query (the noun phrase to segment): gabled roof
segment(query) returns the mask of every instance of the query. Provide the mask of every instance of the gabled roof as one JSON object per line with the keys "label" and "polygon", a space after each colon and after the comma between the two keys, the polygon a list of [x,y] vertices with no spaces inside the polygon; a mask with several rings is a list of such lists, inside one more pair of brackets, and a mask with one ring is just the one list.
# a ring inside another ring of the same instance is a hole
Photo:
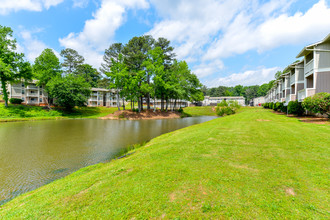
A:
{"label": "gabled roof", "polygon": [[304,56],[308,51],[308,49],[314,49],[312,48],[329,40],[330,40],[330,34],[328,34],[323,40],[313,44],[311,44],[303,48],[301,51],[296,57],[297,58]]}
{"label": "gabled roof", "polygon": [[290,70],[295,68],[295,66],[304,62],[303,58],[302,60],[298,61],[300,62],[295,62],[287,66],[283,71],[284,72],[289,72]]}

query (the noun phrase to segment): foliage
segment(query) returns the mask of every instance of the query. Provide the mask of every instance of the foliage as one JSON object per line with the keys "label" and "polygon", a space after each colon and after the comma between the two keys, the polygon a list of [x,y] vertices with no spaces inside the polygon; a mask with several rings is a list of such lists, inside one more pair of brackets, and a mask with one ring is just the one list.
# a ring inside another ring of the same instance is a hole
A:
{"label": "foliage", "polygon": [[330,93],[318,93],[311,97],[306,97],[303,102],[302,105],[305,109],[311,112],[315,113],[326,114],[330,119]]}
{"label": "foliage", "polygon": [[71,74],[69,74],[64,77],[58,77],[54,79],[48,83],[49,88],[49,92],[52,97],[56,97],[56,104],[65,108],[70,111],[76,106],[82,106],[86,105],[89,96],[91,92],[89,84],[81,77],[75,77]]}
{"label": "foliage", "polygon": [[81,64],[76,67],[76,71],[74,73],[75,76],[80,76],[84,78],[86,82],[90,84],[90,86],[95,88],[96,87],[98,86],[98,83],[101,78],[101,76],[97,69],[93,68],[91,65],[87,64]]}
{"label": "foliage", "polygon": [[0,215],[3,219],[20,219],[28,217],[34,219],[96,219],[126,219],[130,218],[143,219],[159,218],[172,219],[247,219],[327,219],[329,205],[326,201],[329,193],[329,126],[324,126],[301,123],[296,119],[278,115],[262,109],[254,108],[244,108],[240,114],[220,118],[172,132],[153,139],[145,146],[135,150],[135,154],[119,160],[113,160],[109,163],[102,163],[83,168],[76,172],[17,198],[1,206]]}
{"label": "foliage", "polygon": [[240,106],[237,101],[232,101],[226,102],[226,100],[221,101],[223,102],[218,103],[217,107],[216,108],[216,112],[218,116],[231,115],[236,113],[236,112],[240,107]]}
{"label": "foliage", "polygon": [[9,101],[11,104],[21,104],[22,103],[22,99],[14,98],[10,98]]}
{"label": "foliage", "polygon": [[301,103],[297,101],[290,101],[288,104],[288,113],[290,114],[294,114],[300,116],[304,113],[304,108],[303,108]]}
{"label": "foliage", "polygon": [[34,78],[38,79],[37,85],[39,86],[43,85],[46,93],[47,95],[47,102],[49,109],[53,102],[53,98],[49,88],[49,82],[55,78],[56,78],[60,77],[62,73],[61,69],[61,65],[59,60],[55,54],[52,49],[46,48],[48,49],[44,49],[42,53],[36,58],[33,67]]}
{"label": "foliage", "polygon": [[78,71],[78,66],[83,64],[84,62],[84,58],[75,50],[70,48],[66,48],[61,51],[60,55],[63,57],[64,61],[62,64],[62,65],[64,68],[66,73],[70,74],[74,72]]}
{"label": "foliage", "polygon": [[0,25],[0,76],[1,86],[3,93],[3,98],[5,101],[5,106],[8,107],[8,97],[7,84],[23,80],[28,80],[32,78],[32,71],[30,63],[24,60],[24,55],[16,52],[16,40],[12,38],[13,32],[11,28]]}

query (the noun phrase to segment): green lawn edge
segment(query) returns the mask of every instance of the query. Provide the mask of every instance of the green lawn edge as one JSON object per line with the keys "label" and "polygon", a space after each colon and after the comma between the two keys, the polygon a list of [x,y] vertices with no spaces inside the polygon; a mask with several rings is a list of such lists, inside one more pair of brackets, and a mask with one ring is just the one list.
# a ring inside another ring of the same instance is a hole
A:
{"label": "green lawn edge", "polygon": [[99,164],[84,168],[68,176],[28,193],[24,194],[0,207],[0,216],[6,219],[84,218],[82,219],[162,218],[171,219],[175,218],[190,219],[209,218],[260,219],[271,218],[300,219],[304,218],[323,219],[329,218],[329,168],[330,126],[304,123],[297,119],[275,114],[268,110],[257,108],[243,108],[239,114],[220,118],[165,134],[153,139],[143,147],[136,149],[134,154],[119,160],[113,160],[109,163]]}

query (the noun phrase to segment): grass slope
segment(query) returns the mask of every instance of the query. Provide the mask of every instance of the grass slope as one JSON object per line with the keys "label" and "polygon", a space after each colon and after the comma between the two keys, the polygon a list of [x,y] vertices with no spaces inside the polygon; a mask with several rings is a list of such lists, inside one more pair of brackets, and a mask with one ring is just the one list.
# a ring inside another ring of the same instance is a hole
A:
{"label": "grass slope", "polygon": [[116,108],[94,107],[79,107],[75,108],[73,112],[67,113],[60,109],[56,108],[49,110],[43,107],[38,106],[16,105],[9,104],[9,108],[5,108],[4,103],[0,103],[0,122],[11,121],[39,120],[44,120],[66,118],[96,118],[105,116],[114,112],[118,109]]}
{"label": "grass slope", "polygon": [[3,218],[29,218],[33,219],[62,218],[102,218],[106,219],[135,218],[227,218],[241,219],[288,218],[294,219],[309,218],[329,218],[329,169],[330,126],[302,123],[296,119],[274,114],[267,110],[254,108],[248,108],[235,115],[221,118],[166,134],[152,140],[145,146],[136,150],[136,153],[126,158],[84,168],[64,178],[19,197],[1,207],[0,214]]}
{"label": "grass slope", "polygon": [[184,113],[187,113],[188,115],[195,116],[217,116],[215,111],[212,110],[213,107],[211,106],[199,106],[195,107],[188,107],[184,108]]}

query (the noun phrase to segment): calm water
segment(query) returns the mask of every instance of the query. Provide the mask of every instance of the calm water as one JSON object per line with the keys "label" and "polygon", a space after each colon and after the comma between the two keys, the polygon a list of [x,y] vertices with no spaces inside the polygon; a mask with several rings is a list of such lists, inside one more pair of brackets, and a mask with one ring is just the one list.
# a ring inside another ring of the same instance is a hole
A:
{"label": "calm water", "polygon": [[161,134],[192,125],[204,122],[212,119],[215,117],[193,117],[193,118],[159,120],[129,121],[105,120],[68,120],[24,122],[0,123],[0,205],[23,193],[34,189],[62,177],[67,175],[80,168],[97,163],[106,161],[112,158],[128,145],[145,142]]}

